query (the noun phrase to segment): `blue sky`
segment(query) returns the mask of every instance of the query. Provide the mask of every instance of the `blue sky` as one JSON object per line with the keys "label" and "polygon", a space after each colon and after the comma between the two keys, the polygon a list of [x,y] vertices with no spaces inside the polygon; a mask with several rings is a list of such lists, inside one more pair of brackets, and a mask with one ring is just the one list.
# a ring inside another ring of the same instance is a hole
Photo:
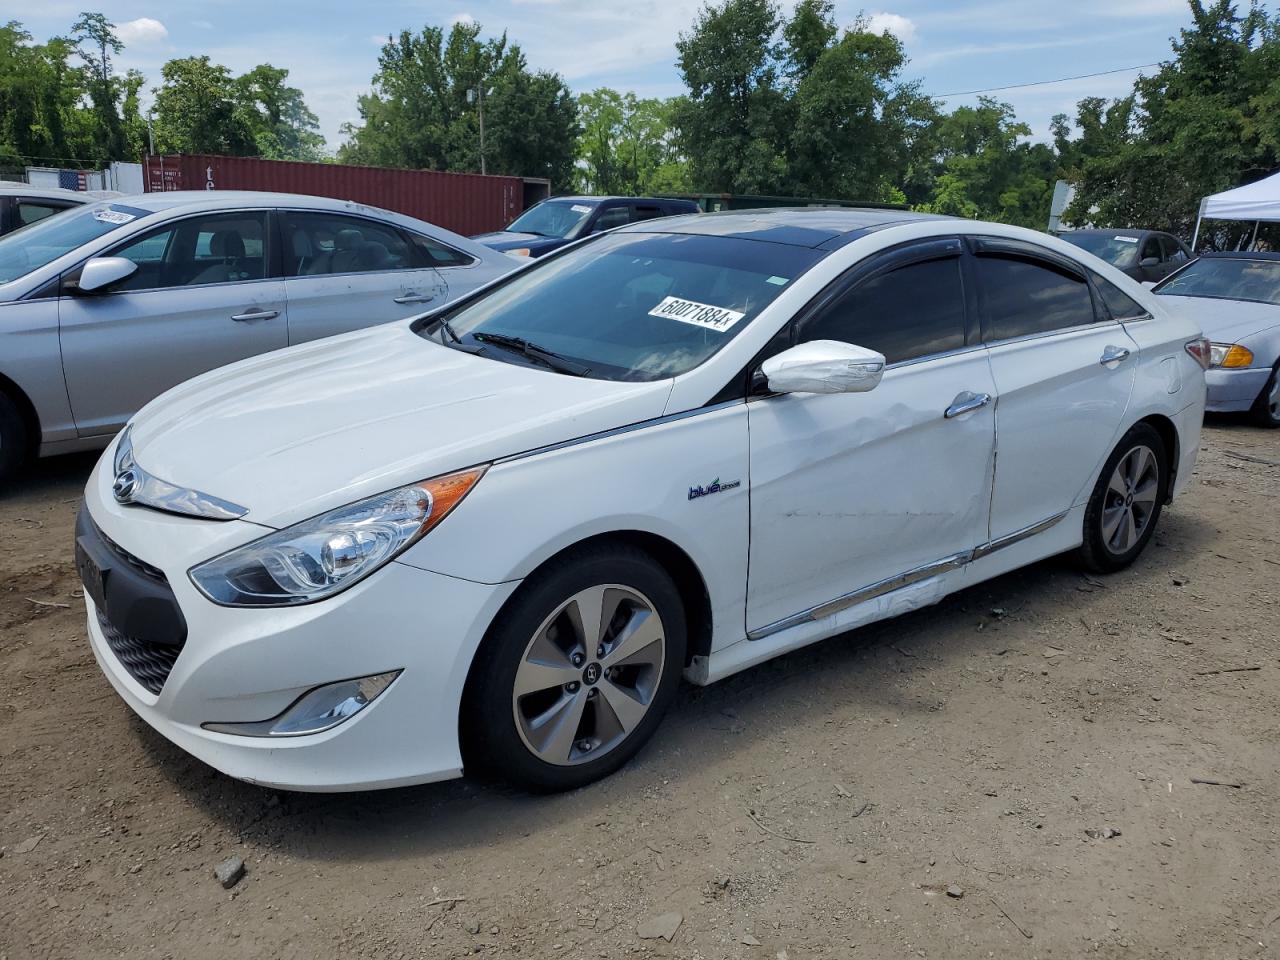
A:
{"label": "blue sky", "polygon": [[[341,142],[337,131],[344,121],[357,120],[356,97],[369,88],[381,42],[391,32],[470,17],[494,34],[504,29],[522,46],[533,66],[561,72],[575,93],[606,85],[648,96],[669,96],[682,90],[675,64],[674,37],[692,23],[702,0],[440,0],[428,3],[405,0],[359,0],[355,3],[297,2],[290,0],[137,0],[46,0],[34,8],[12,11],[38,39],[67,31],[81,9],[96,7],[116,23],[128,46],[119,64],[141,68],[151,84],[158,83],[160,65],[171,57],[205,54],[239,72],[263,61],[287,68],[318,117],[331,150]],[[911,60],[906,74],[922,79],[925,91],[934,95],[1072,76],[1155,62],[1170,57],[1170,38],[1191,21],[1186,0],[978,0],[967,4],[942,0],[837,0],[836,13],[843,26],[862,13],[903,39]],[[1087,95],[1114,96],[1126,94],[1137,72],[1131,72],[1001,92],[1040,139],[1047,136],[1049,117],[1058,112],[1074,113],[1074,102]],[[978,99],[968,95],[947,100],[952,106]],[[795,0],[782,0],[785,11]]]}

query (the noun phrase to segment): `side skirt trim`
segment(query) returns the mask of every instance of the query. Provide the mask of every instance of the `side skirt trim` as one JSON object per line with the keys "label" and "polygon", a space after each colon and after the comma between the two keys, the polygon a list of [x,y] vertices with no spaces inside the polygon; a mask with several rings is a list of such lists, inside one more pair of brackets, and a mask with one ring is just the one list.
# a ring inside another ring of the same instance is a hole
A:
{"label": "side skirt trim", "polygon": [[950,556],[872,584],[769,624],[747,634],[747,640],[758,641],[801,624],[822,620],[843,610],[961,567],[1043,532],[1060,522],[1069,511],[1058,514],[976,547],[972,550]]}

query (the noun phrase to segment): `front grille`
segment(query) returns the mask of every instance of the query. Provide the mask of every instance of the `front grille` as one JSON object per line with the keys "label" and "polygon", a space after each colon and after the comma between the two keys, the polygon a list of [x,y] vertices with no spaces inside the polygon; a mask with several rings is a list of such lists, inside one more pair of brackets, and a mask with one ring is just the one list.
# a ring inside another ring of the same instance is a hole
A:
{"label": "front grille", "polygon": [[162,571],[158,568],[149,564],[125,550],[109,538],[99,529],[97,531],[103,542],[119,559],[141,574],[159,583],[167,584],[167,579]]}
{"label": "front grille", "polygon": [[117,629],[107,618],[100,609],[97,618],[107,644],[121,663],[135,680],[152,694],[159,694],[182,649],[179,645],[158,644],[132,637]]}

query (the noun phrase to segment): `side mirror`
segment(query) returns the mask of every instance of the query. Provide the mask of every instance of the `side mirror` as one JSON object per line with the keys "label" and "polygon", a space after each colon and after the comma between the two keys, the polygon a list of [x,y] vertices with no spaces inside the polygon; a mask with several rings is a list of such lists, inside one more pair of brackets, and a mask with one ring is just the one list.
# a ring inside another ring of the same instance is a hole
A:
{"label": "side mirror", "polygon": [[133,275],[137,269],[137,263],[122,257],[96,257],[87,261],[82,268],[76,289],[81,293],[100,293]]}
{"label": "side mirror", "polygon": [[886,358],[881,353],[858,346],[831,340],[819,340],[798,345],[766,360],[761,368],[771,390],[780,393],[807,393],[824,394],[868,392],[879,384],[886,365]]}
{"label": "side mirror", "polygon": [[1158,266],[1160,262],[1159,258],[1155,257],[1145,257],[1139,261],[1139,266],[1148,267]]}

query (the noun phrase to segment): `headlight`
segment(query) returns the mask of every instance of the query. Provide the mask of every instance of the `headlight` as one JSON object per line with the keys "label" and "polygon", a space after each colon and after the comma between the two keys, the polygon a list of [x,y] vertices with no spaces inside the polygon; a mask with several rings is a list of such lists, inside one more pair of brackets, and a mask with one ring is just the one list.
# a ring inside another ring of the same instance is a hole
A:
{"label": "headlight", "polygon": [[113,475],[117,476],[127,469],[136,466],[131,441],[131,433],[132,425],[128,423],[121,433],[113,459]]}
{"label": "headlight", "polygon": [[480,467],[409,485],[337,509],[276,532],[192,568],[189,574],[196,587],[213,602],[227,606],[250,607],[304,604],[324,599],[352,586],[395,558],[445,518],[482,476],[486,468]]}
{"label": "headlight", "polygon": [[1253,363],[1254,355],[1250,350],[1238,344],[1212,343],[1210,347],[1210,367],[1237,368],[1248,367]]}

